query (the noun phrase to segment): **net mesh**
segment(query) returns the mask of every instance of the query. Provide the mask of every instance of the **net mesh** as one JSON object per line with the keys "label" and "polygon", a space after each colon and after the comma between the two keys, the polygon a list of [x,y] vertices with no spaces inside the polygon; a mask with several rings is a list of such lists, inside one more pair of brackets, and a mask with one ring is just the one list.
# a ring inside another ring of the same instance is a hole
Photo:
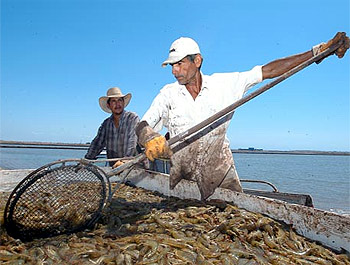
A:
{"label": "net mesh", "polygon": [[53,236],[58,234],[75,232],[90,227],[98,218],[106,201],[108,192],[108,181],[104,175],[94,165],[68,165],[60,164],[53,167],[42,168],[28,175],[14,190],[8,200],[5,210],[5,226],[8,232],[11,236],[25,240],[30,240],[36,238]]}

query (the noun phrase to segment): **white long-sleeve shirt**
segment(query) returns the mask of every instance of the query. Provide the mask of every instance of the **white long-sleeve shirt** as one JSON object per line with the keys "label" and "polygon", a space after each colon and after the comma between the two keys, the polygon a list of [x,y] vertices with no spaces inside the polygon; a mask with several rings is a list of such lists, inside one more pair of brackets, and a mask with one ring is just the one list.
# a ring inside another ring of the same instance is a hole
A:
{"label": "white long-sleeve shirt", "polygon": [[142,119],[148,122],[148,124],[158,132],[164,127],[169,131],[171,137],[183,132],[188,129],[204,120],[240,99],[249,88],[262,81],[262,73],[261,66],[255,66],[252,70],[244,72],[222,73],[216,73],[210,76],[202,74],[202,87],[196,99],[194,100],[184,85],[180,85],[178,81],[164,86],[154,100],[150,108],[144,115]]}
{"label": "white long-sleeve shirt", "polygon": [[[202,86],[200,91],[195,100],[192,97],[184,85],[175,82],[164,86],[160,91],[153,101],[151,106],[142,119],[146,121],[154,130],[159,132],[164,127],[167,129],[171,138],[185,131],[194,126],[242,98],[244,94],[249,88],[262,81],[262,66],[256,66],[252,70],[244,72],[222,73],[216,73],[210,76],[202,74]],[[183,178],[196,181],[201,193],[202,199],[207,199],[222,182],[230,168],[234,163],[228,139],[227,140],[226,133],[230,120],[222,124],[207,134],[198,139],[191,144],[173,154],[172,159],[172,166],[170,172],[170,189],[174,188],[177,184]]]}

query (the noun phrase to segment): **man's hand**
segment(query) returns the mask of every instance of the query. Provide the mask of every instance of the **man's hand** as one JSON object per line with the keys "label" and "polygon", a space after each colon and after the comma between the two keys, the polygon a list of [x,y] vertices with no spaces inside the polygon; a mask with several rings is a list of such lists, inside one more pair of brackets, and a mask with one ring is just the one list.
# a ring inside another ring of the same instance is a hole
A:
{"label": "man's hand", "polygon": [[341,43],[341,45],[335,52],[335,54],[339,57],[337,58],[342,58],[350,46],[350,41],[349,37],[347,37],[345,32],[338,32],[334,37],[334,38],[330,40],[326,43],[322,43],[317,45],[313,47],[312,52],[313,50],[313,55],[316,56],[322,52],[326,50],[333,45],[338,44],[336,43]]}
{"label": "man's hand", "polygon": [[169,158],[173,154],[172,153],[164,136],[158,136],[153,138],[144,144],[145,150],[146,148],[145,153],[148,159],[152,161],[154,161],[154,159],[162,157],[163,158]]}
{"label": "man's hand", "polygon": [[136,127],[135,131],[138,138],[138,143],[146,149],[145,154],[149,160],[154,161],[154,159],[159,158],[169,158],[172,154],[172,152],[165,137],[156,132],[150,127],[146,121],[141,121]]}
{"label": "man's hand", "polygon": [[343,31],[344,35],[343,36],[343,43],[335,52],[338,57],[338,58],[342,58],[345,54],[348,49],[349,49],[350,45],[350,40],[348,36],[347,37]]}
{"label": "man's hand", "polygon": [[325,44],[323,45],[321,45],[320,52],[322,52],[329,48],[331,46],[337,43],[341,42],[342,44],[335,52],[335,54],[339,57],[337,58],[342,58],[349,47],[350,42],[348,37],[347,37],[345,32],[338,32],[333,39],[332,39]]}
{"label": "man's hand", "polygon": [[116,161],[114,165],[112,167],[113,169],[118,167],[124,164],[125,162],[123,160],[119,160],[117,161]]}
{"label": "man's hand", "polygon": [[83,158],[81,160],[80,158],[80,162],[79,160],[80,164],[85,165],[89,165],[91,162],[89,159]]}

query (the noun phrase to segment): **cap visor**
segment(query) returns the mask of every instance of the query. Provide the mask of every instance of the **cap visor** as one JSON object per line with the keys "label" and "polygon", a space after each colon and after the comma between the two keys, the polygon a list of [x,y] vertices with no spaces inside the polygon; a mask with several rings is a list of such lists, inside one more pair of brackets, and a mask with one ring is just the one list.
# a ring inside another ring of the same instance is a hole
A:
{"label": "cap visor", "polygon": [[185,55],[178,55],[174,56],[170,56],[162,63],[162,67],[164,67],[168,64],[172,64],[176,63],[180,61],[185,57],[187,56]]}

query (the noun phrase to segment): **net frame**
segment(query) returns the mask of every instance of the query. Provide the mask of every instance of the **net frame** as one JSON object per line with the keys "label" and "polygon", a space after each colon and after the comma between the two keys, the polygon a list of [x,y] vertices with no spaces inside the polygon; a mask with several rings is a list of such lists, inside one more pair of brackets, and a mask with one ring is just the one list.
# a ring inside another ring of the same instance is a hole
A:
{"label": "net frame", "polygon": [[[101,215],[103,209],[108,202],[111,191],[111,185],[109,179],[103,170],[92,164],[82,164],[80,159],[69,159],[67,160],[60,160],[43,166],[33,171],[20,182],[11,193],[6,204],[4,214],[4,225],[9,235],[24,241],[28,241],[37,238],[49,237],[64,234],[74,233],[91,227],[98,219]],[[39,207],[32,208],[39,205]]]}

